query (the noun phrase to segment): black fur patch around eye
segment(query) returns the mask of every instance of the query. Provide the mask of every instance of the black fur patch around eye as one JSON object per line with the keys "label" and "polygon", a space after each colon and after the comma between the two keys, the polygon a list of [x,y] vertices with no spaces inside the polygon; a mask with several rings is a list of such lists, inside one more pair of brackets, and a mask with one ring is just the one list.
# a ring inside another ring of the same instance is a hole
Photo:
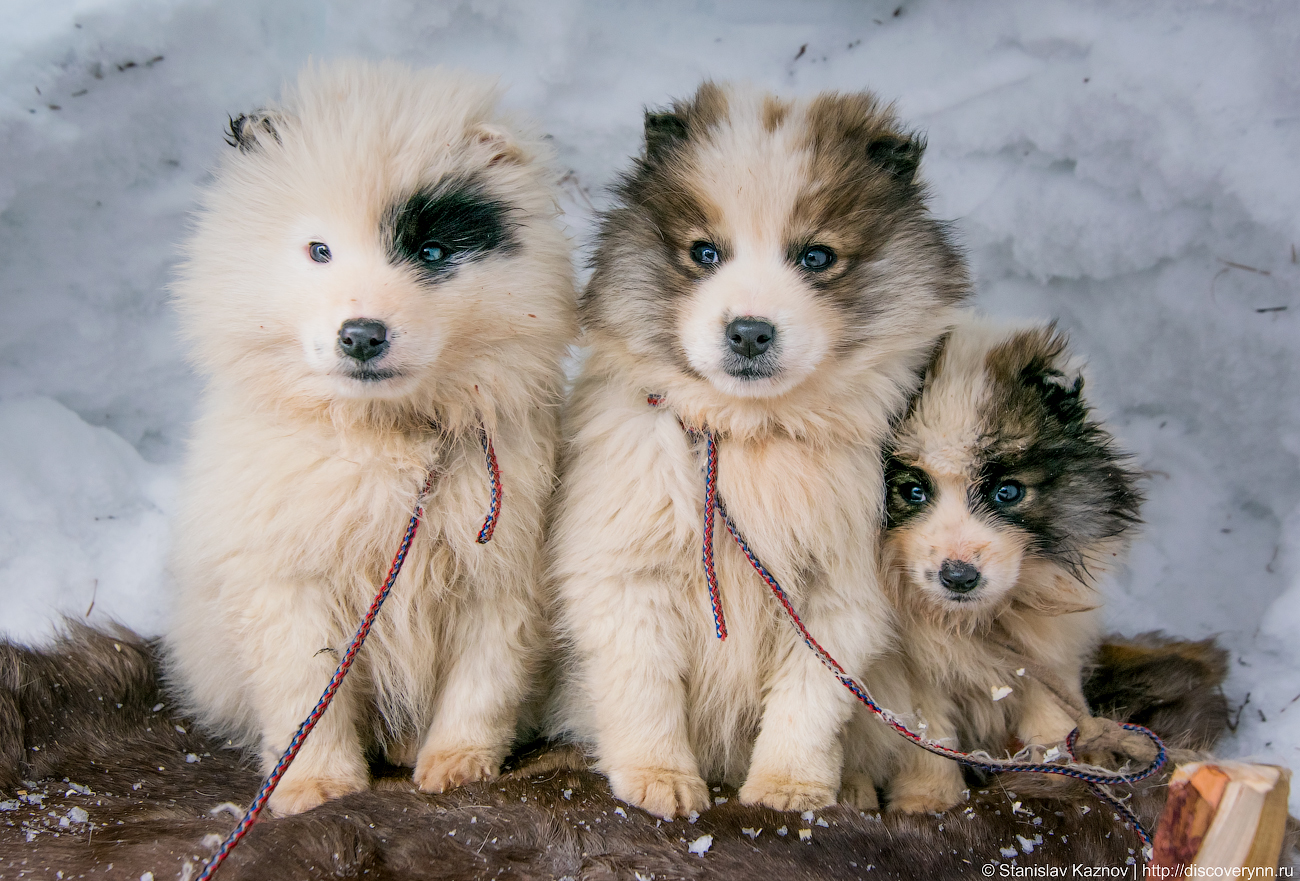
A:
{"label": "black fur patch around eye", "polygon": [[392,211],[390,253],[394,262],[403,262],[415,266],[429,279],[440,279],[452,273],[456,267],[494,253],[510,254],[519,246],[508,218],[511,206],[489,196],[481,187],[471,182],[455,182],[415,193]]}
{"label": "black fur patch around eye", "polygon": [[[885,481],[886,485],[886,528],[890,529],[899,527],[930,508],[934,502],[935,488],[927,473],[919,469],[908,465],[889,456],[886,461]],[[913,483],[922,487],[927,500],[918,504],[904,497],[902,490]]]}

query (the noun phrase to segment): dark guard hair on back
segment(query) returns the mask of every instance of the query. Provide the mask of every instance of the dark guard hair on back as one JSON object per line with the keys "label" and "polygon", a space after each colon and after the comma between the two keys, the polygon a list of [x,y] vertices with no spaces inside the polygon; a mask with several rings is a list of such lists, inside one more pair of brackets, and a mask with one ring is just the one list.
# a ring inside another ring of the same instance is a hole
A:
{"label": "dark guard hair on back", "polygon": [[[991,350],[986,359],[991,392],[984,414],[981,482],[971,504],[1027,532],[1032,538],[1031,552],[1054,558],[1081,576],[1087,572],[1089,552],[1108,539],[1119,537],[1140,521],[1139,511],[1143,498],[1136,485],[1140,475],[1101,424],[1089,419],[1089,409],[1082,398],[1083,377],[1066,375],[1061,362],[1068,341],[1053,325],[1024,331]],[[993,487],[1010,478],[1029,488],[1022,503],[1012,507],[998,508],[988,502]]]}
{"label": "dark guard hair on back", "polygon": [[[895,245],[910,265],[923,268],[937,306],[957,303],[969,293],[965,263],[952,244],[947,226],[928,215],[925,187],[915,175],[925,146],[922,137],[902,130],[892,112],[867,93],[825,93],[808,102],[797,125],[809,160],[808,178],[789,219],[788,257],[793,261],[814,236],[832,232],[839,243],[837,259],[827,271],[808,275],[805,279],[844,315],[844,332],[836,346],[847,349],[872,340],[872,327],[897,307],[896,267],[883,267],[872,261],[886,246]],[[669,358],[691,373],[681,349],[670,352],[646,331],[668,321],[674,304],[711,270],[691,262],[686,252],[693,232],[710,227],[717,209],[693,181],[699,151],[731,117],[726,89],[706,81],[691,99],[645,113],[643,154],[615,185],[616,206],[603,214],[592,263],[593,277],[578,301],[583,325],[617,334],[639,354]],[[764,100],[761,124],[768,133],[790,123],[795,104],[768,95]],[[732,256],[728,240],[712,240],[724,262]],[[638,310],[644,320],[626,321],[629,309]]]}
{"label": "dark guard hair on back", "polygon": [[507,217],[511,206],[490,196],[481,185],[473,181],[447,181],[435,188],[414,193],[403,203],[394,207],[391,219],[392,238],[390,252],[394,263],[404,262],[414,266],[429,280],[438,280],[453,272],[456,267],[494,252],[511,253],[519,246]]}

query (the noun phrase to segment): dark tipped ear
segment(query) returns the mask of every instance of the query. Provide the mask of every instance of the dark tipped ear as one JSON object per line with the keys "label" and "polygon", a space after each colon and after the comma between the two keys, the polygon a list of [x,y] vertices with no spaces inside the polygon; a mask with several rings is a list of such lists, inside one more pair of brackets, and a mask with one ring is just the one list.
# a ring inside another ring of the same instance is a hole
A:
{"label": "dark tipped ear", "polygon": [[650,162],[657,162],[672,151],[679,145],[687,140],[689,132],[688,125],[685,119],[673,112],[664,112],[646,111],[644,127],[646,160]]}
{"label": "dark tipped ear", "polygon": [[243,153],[248,153],[260,147],[259,138],[270,138],[279,143],[280,137],[276,127],[277,117],[269,111],[261,110],[248,114],[243,114],[230,119],[226,136],[227,143],[237,148]]}
{"label": "dark tipped ear", "polygon": [[875,137],[867,146],[867,156],[901,182],[910,183],[914,179],[926,146],[924,138],[919,135],[905,136],[891,133]]}
{"label": "dark tipped ear", "polygon": [[1045,407],[1064,423],[1069,423],[1083,420],[1086,415],[1086,407],[1082,399],[1084,380],[1082,375],[1077,373],[1072,376],[1062,371],[1054,369],[1047,369],[1038,373],[1031,379],[1042,397]]}

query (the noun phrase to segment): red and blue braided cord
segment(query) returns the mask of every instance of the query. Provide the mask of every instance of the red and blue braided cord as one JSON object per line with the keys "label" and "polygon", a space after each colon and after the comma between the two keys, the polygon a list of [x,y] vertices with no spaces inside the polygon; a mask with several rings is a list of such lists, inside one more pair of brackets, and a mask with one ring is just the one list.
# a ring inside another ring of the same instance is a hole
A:
{"label": "red and blue braided cord", "polygon": [[486,458],[488,469],[490,496],[489,508],[482,527],[475,541],[480,544],[485,544],[491,540],[495,530],[503,496],[503,492],[498,461],[494,449],[492,441],[485,430],[480,430],[480,439]]}
{"label": "red and blue braided cord", "polygon": [[[866,688],[851,677],[808,631],[783,588],[752,550],[728,514],[716,491],[717,473],[716,439],[711,431],[692,429],[682,424],[688,435],[702,434],[707,442],[705,477],[707,506],[716,507],[728,531],[755,571],[773,593],[786,616],[810,650],[853,695],[894,731],[916,745],[934,754],[986,772],[1025,772],[1058,775],[1080,780],[1100,799],[1111,806],[1135,831],[1147,848],[1151,847],[1151,836],[1126,803],[1105,788],[1107,784],[1133,784],[1156,774],[1167,763],[1168,755],[1163,741],[1151,730],[1136,724],[1120,723],[1122,728],[1147,736],[1157,748],[1157,756],[1148,766],[1132,773],[1097,773],[1073,767],[1077,757],[1074,750],[1078,735],[1077,727],[1067,738],[1066,747],[1072,764],[1063,764],[982,758],[931,741],[910,730],[890,711],[877,704]],[[711,539],[713,519],[706,510],[706,526],[704,566],[716,623],[723,621]],[[646,398],[651,407],[663,404],[663,396],[650,395]]]}
{"label": "red and blue braided cord", "polygon": [[727,639],[727,631],[721,604],[720,593],[714,561],[714,537],[715,511],[719,505],[717,497],[717,451],[714,436],[708,431],[705,435],[707,451],[702,555],[709,596],[715,627],[715,633],[718,639],[723,640]]}
{"label": "red and blue braided cord", "polygon": [[[422,500],[432,487],[434,475],[431,471],[417,498],[417,502],[382,586],[375,596],[325,690],[308,716],[300,725],[292,741],[268,776],[239,823],[205,865],[197,881],[210,881],[218,868],[258,819],[260,814],[307,738],[330,705],[368,635],[379,612],[399,574],[424,514]],[[489,510],[476,541],[482,545],[490,541],[494,533],[501,505],[502,493],[499,466],[492,443],[486,432],[482,430],[480,437],[487,461],[490,487]]]}

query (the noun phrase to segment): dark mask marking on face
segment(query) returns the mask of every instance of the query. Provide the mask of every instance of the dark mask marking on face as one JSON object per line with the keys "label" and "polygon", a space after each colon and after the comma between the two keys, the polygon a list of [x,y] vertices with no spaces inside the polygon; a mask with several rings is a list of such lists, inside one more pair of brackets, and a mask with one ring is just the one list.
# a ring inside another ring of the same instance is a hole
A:
{"label": "dark mask marking on face", "polygon": [[[807,113],[807,146],[811,156],[810,182],[796,204],[790,230],[799,238],[828,240],[836,246],[836,264],[827,272],[807,276],[808,283],[845,315],[847,332],[842,344],[849,349],[870,340],[872,326],[886,319],[890,311],[900,307],[898,282],[909,275],[923,280],[935,304],[955,303],[969,291],[965,266],[945,227],[927,214],[925,189],[915,176],[925,146],[923,137],[903,131],[891,111],[867,93],[821,95],[812,102]],[[891,255],[888,267],[876,262],[889,247]]]}
{"label": "dark mask marking on face", "polygon": [[885,477],[886,495],[885,513],[887,529],[893,529],[901,526],[930,509],[934,502],[936,492],[933,482],[924,470],[908,464],[889,455],[886,459]]}
{"label": "dark mask marking on face", "polygon": [[405,263],[415,267],[429,281],[439,281],[454,273],[458,267],[496,253],[510,254],[519,246],[507,217],[511,209],[507,203],[490,197],[482,187],[471,181],[454,181],[416,192],[392,211],[390,256],[394,263]]}
{"label": "dark mask marking on face", "polygon": [[[1082,398],[1082,380],[1067,380],[1061,368],[1067,340],[1052,327],[1023,332],[990,351],[985,361],[993,389],[984,416],[981,480],[971,493],[971,507],[1026,531],[1033,539],[1032,551],[1053,558],[1081,574],[1086,567],[1086,551],[1101,541],[1123,535],[1138,521],[1142,496],[1137,487],[1138,473],[1101,424],[1088,418],[1089,410]],[[1024,486],[1024,496],[1009,504],[1000,504],[995,493],[1008,480]]]}

